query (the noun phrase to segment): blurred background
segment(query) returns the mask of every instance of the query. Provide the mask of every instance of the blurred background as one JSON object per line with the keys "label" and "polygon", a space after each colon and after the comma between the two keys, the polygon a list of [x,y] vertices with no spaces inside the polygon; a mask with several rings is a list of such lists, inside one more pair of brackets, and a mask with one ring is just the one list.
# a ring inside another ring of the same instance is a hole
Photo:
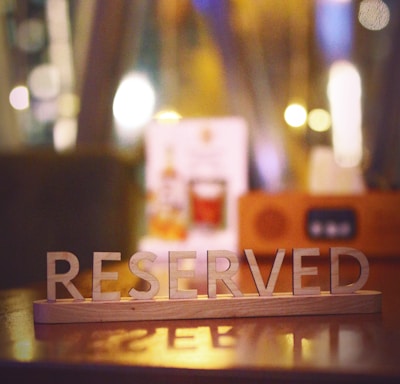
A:
{"label": "blurred background", "polygon": [[[1,284],[14,284],[45,275],[41,260],[47,251],[66,249],[90,259],[93,251],[106,249],[132,253],[138,238],[143,234],[144,162],[143,135],[150,120],[228,116],[241,116],[247,121],[249,132],[249,191],[258,189],[272,193],[286,191],[313,193],[362,193],[372,190],[397,190],[400,183],[400,134],[398,101],[400,97],[400,52],[398,38],[400,34],[400,2],[396,0],[38,0],[1,0],[0,6],[0,157],[1,257],[11,261]],[[26,265],[25,275],[18,269],[22,263]]]}

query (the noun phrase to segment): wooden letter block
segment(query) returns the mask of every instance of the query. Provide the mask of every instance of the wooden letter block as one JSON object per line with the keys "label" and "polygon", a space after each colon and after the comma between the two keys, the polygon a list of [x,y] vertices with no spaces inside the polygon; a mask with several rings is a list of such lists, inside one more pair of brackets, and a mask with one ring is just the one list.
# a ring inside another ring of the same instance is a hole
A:
{"label": "wooden letter block", "polygon": [[107,292],[103,293],[101,290],[101,280],[118,280],[118,272],[102,272],[102,260],[110,260],[117,261],[121,260],[121,254],[117,252],[94,252],[93,257],[93,276],[92,297],[93,301],[98,301],[102,300],[111,301],[116,301],[120,300],[120,292]]}
{"label": "wooden letter block", "polygon": [[[242,292],[239,289],[235,283],[232,278],[237,272],[239,267],[239,263],[238,258],[236,254],[230,251],[222,250],[216,250],[214,251],[208,251],[207,254],[208,270],[207,268],[208,278],[208,297],[212,298],[216,298],[216,281],[219,280],[223,281],[226,286],[235,297],[239,297],[243,296]],[[216,271],[216,258],[223,258],[228,260],[230,264],[226,270],[222,271]]]}
{"label": "wooden letter block", "polygon": [[169,254],[169,299],[192,299],[197,298],[197,289],[183,290],[179,290],[178,285],[178,278],[193,278],[195,275],[195,271],[187,269],[180,269],[178,263],[179,265],[179,260],[190,259],[196,259],[196,251],[170,251]]}
{"label": "wooden letter block", "polygon": [[318,275],[318,267],[302,267],[302,257],[311,256],[319,256],[320,254],[318,248],[293,248],[293,295],[316,295],[320,294],[320,287],[312,286],[314,287],[302,287],[302,277],[306,275]]}
{"label": "wooden letter block", "polygon": [[[132,255],[129,262],[129,271],[149,284],[149,289],[141,291],[133,288],[129,291],[129,297],[120,298],[120,292],[102,292],[102,280],[118,280],[118,272],[106,272],[101,269],[103,260],[121,261],[121,254],[114,252],[94,252],[93,257],[93,277],[92,298],[83,298],[72,282],[79,271],[79,261],[74,254],[67,252],[48,252],[47,257],[47,300],[34,301],[34,320],[38,323],[62,323],[191,319],[273,316],[312,315],[377,313],[381,311],[382,301],[381,292],[361,290],[369,276],[369,265],[366,256],[355,248],[333,247],[330,251],[330,292],[321,292],[320,286],[314,286],[312,281],[302,281],[303,277],[318,276],[318,267],[303,266],[303,257],[320,256],[319,248],[293,248],[293,292],[274,293],[277,280],[285,255],[285,249],[277,249],[274,262],[265,285],[253,249],[245,249],[245,255],[258,293],[243,294],[236,284],[234,277],[239,268],[239,258],[235,253],[227,250],[208,250],[207,255],[207,295],[198,295],[197,289],[185,289],[179,285],[179,279],[189,279],[195,276],[196,251],[169,251],[169,297],[156,297],[160,287],[160,281],[145,269],[141,263],[154,262],[158,256],[151,252],[138,252]],[[360,267],[360,275],[354,283],[340,286],[339,256],[351,256],[358,262]],[[56,299],[56,283],[62,283],[74,298]],[[70,269],[64,273],[56,273],[56,264],[59,260],[69,262]],[[230,293],[217,295],[217,281],[224,283]],[[228,262],[228,267],[217,266],[217,261]],[[189,268],[185,262],[193,263]]]}
{"label": "wooden letter block", "polygon": [[[73,254],[69,252],[47,252],[47,301],[56,301],[56,282],[62,283],[69,292],[73,298],[79,300],[83,300],[83,297],[71,280],[77,276],[79,272],[79,261],[77,257]],[[63,260],[68,262],[70,266],[69,271],[63,274],[56,274],[56,261]]]}
{"label": "wooden letter block", "polygon": [[[366,257],[363,253],[358,250],[351,248],[339,247],[335,247],[330,249],[331,268],[331,285],[330,290],[332,294],[345,294],[352,293],[360,289],[364,286],[368,279],[369,275],[369,265],[368,261]],[[339,277],[339,259],[340,255],[348,255],[353,257],[359,262],[360,266],[360,274],[358,279],[355,283],[343,286],[340,286]]]}
{"label": "wooden letter block", "polygon": [[154,262],[157,257],[154,253],[150,252],[138,252],[131,256],[129,263],[129,268],[132,273],[138,277],[146,281],[150,284],[150,288],[146,291],[140,291],[134,288],[129,291],[129,295],[133,298],[143,300],[148,299],[152,299],[158,293],[160,288],[160,284],[157,278],[153,275],[148,272],[141,270],[138,265],[140,261],[147,261]]}
{"label": "wooden letter block", "polygon": [[260,296],[268,296],[272,295],[275,288],[276,283],[281,267],[284,257],[285,253],[285,249],[279,249],[276,254],[274,262],[266,286],[264,286],[263,280],[253,251],[249,249],[244,250],[251,272],[252,276],[256,285],[257,290]]}

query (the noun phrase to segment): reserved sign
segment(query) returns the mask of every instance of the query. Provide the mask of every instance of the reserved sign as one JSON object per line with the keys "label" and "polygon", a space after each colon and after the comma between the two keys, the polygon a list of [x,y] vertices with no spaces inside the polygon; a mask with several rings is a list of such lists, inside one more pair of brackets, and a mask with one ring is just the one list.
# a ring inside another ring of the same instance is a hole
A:
{"label": "reserved sign", "polygon": [[[47,252],[47,300],[34,301],[34,316],[36,322],[47,323],[177,319],[300,315],[323,314],[372,313],[381,311],[381,293],[374,291],[361,291],[369,277],[369,265],[367,257],[357,249],[342,247],[332,247],[329,252],[330,264],[330,292],[322,292],[319,286],[302,286],[302,277],[312,275],[318,275],[318,266],[304,266],[303,262],[306,257],[320,255],[319,248],[292,248],[293,291],[288,293],[274,293],[276,282],[286,253],[285,249],[278,249],[267,281],[263,280],[255,255],[251,249],[243,250],[258,294],[243,294],[234,280],[240,265],[239,257],[234,252],[225,250],[211,250],[207,252],[207,295],[198,295],[197,289],[179,289],[179,280],[195,278],[196,274],[195,268],[191,269],[182,266],[186,260],[196,260],[196,251],[169,251],[168,273],[169,297],[157,297],[161,283],[150,270],[149,263],[156,263],[157,255],[151,252],[137,252],[130,257],[127,267],[133,275],[147,282],[148,290],[142,290],[132,287],[129,291],[129,297],[122,298],[119,291],[103,292],[100,283],[105,280],[118,280],[118,272],[103,271],[103,261],[121,261],[121,252],[93,252],[93,267],[92,298],[84,298],[72,281],[79,273],[79,258],[71,252]],[[339,267],[340,257],[345,255],[354,258],[360,266],[359,278],[351,284],[340,285]],[[63,284],[71,295],[72,299],[58,299],[56,293],[56,284]],[[217,281],[223,282],[231,294],[217,294]],[[56,266],[58,262],[68,262],[70,269],[66,272],[58,273]],[[218,259],[226,259],[229,267],[221,271],[217,267]]]}
{"label": "reserved sign", "polygon": [[[330,293],[334,294],[343,293],[352,293],[362,288],[368,279],[369,271],[369,264],[366,256],[356,249],[336,247],[330,249]],[[62,283],[74,299],[83,300],[84,298],[72,281],[79,274],[79,261],[76,255],[69,252],[48,252],[47,257],[47,300],[56,301],[56,283]],[[216,288],[218,279],[224,283],[234,297],[244,296],[233,279],[239,268],[239,258],[234,252],[225,250],[209,250],[207,254],[207,279],[208,297],[214,299],[217,295]],[[181,269],[182,262],[186,260],[195,260],[197,251],[170,251],[168,267],[169,281],[169,299],[195,299],[198,295],[196,289],[184,290],[178,289],[178,279],[189,279],[195,277],[195,269]],[[97,301],[120,301],[120,292],[101,292],[101,284],[102,280],[118,280],[118,272],[103,272],[103,261],[121,261],[121,253],[115,252],[93,252],[93,271],[92,300]],[[150,272],[139,267],[143,262],[156,262],[157,256],[151,252],[137,252],[131,256],[128,265],[130,272],[135,276],[146,281],[150,287],[147,291],[140,291],[133,287],[129,292],[131,298],[141,300],[153,299],[157,294],[160,288],[159,280]],[[318,275],[318,267],[303,267],[303,259],[310,256],[319,256],[319,248],[296,248],[292,250],[293,268],[293,295],[320,295],[320,287],[302,287],[302,277],[308,275]],[[268,280],[264,283],[256,258],[252,250],[246,248],[244,252],[259,296],[268,296],[273,294],[277,280],[285,254],[285,249],[278,249],[275,258]],[[358,280],[350,285],[339,286],[339,259],[340,255],[352,256],[360,264],[360,274]],[[56,263],[62,261],[69,263],[69,272],[61,273],[56,273]],[[217,271],[217,259],[226,259],[229,263],[229,267],[222,271]]]}

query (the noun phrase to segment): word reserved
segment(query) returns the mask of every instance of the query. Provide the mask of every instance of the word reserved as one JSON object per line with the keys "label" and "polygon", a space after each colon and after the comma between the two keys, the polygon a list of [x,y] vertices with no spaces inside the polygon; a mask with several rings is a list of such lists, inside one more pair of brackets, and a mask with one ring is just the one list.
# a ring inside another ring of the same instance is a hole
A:
{"label": "word reserved", "polygon": [[[358,249],[343,247],[333,247],[329,249],[330,267],[330,294],[351,294],[361,289],[368,280],[369,272],[369,264],[366,256]],[[75,254],[68,252],[47,252],[47,302],[57,301],[56,290],[57,283],[63,284],[74,300],[84,300],[84,298],[72,281],[79,274],[79,260]],[[217,298],[217,281],[222,281],[234,297],[240,297],[244,296],[233,279],[239,269],[239,258],[234,252],[225,250],[208,250],[207,255],[207,298]],[[196,260],[196,251],[170,251],[168,264],[169,286],[169,299],[198,299],[197,289],[179,289],[179,280],[195,278],[196,270],[182,267],[184,260]],[[151,268],[142,268],[145,264],[156,262],[157,255],[151,252],[141,251],[135,253],[130,257],[128,265],[130,272],[135,276],[146,281],[149,288],[145,290],[130,288],[129,295],[132,299],[141,300],[150,300],[155,298],[160,288],[159,280],[148,270]],[[104,280],[118,280],[118,272],[103,271],[103,261],[121,261],[121,253],[115,252],[93,252],[93,268],[92,301],[121,301],[120,291],[102,292],[100,283]],[[319,286],[303,287],[301,277],[311,275],[319,275],[317,266],[307,267],[303,266],[303,258],[310,256],[320,256],[319,248],[293,248],[292,252],[293,282],[293,295],[321,295],[321,290]],[[267,281],[264,283],[255,255],[251,249],[245,249],[244,253],[259,296],[272,296],[285,254],[285,249],[278,249]],[[360,273],[357,281],[348,285],[340,285],[339,266],[340,256],[352,256],[359,263]],[[57,273],[56,264],[62,260],[68,263],[70,268],[67,272]],[[226,259],[229,263],[228,268],[221,271],[217,269],[217,259]]]}

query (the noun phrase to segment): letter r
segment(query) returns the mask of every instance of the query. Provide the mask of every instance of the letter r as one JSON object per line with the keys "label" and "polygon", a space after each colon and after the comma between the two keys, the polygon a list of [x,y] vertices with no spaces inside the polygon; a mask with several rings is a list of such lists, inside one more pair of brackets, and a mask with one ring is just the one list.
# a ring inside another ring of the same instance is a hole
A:
{"label": "letter r", "polygon": [[[56,301],[56,282],[62,283],[69,292],[74,299],[83,300],[83,297],[71,280],[75,278],[79,272],[79,261],[77,257],[73,254],[69,252],[47,252],[47,301]],[[56,261],[63,260],[68,262],[70,266],[70,270],[65,273],[59,274],[56,273]]]}

